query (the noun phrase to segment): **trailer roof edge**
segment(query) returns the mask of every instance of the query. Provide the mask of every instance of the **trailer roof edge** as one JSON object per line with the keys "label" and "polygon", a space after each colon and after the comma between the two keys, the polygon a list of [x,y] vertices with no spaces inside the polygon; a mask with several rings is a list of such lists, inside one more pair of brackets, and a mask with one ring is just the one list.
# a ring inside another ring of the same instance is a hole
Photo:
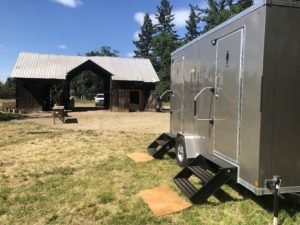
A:
{"label": "trailer roof edge", "polygon": [[217,31],[228,25],[237,20],[258,9],[258,8],[262,7],[267,4],[273,4],[282,5],[295,6],[296,3],[300,8],[300,2],[294,3],[291,1],[286,2],[286,0],[284,0],[285,2],[284,4],[282,0],[261,0],[261,1],[257,3],[238,14],[224,22],[212,29],[195,39],[172,52],[171,55],[172,56],[174,55],[183,49],[191,45],[192,45],[200,40]]}

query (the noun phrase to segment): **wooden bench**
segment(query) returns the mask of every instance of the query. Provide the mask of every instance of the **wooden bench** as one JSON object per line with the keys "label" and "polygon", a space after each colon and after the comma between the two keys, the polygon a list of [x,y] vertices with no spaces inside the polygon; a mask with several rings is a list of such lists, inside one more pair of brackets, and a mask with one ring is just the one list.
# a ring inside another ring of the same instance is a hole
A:
{"label": "wooden bench", "polygon": [[54,123],[55,125],[55,119],[58,118],[64,123],[65,121],[65,113],[64,106],[54,106],[52,109],[53,113],[53,117]]}
{"label": "wooden bench", "polygon": [[16,104],[14,103],[2,103],[2,111],[5,112],[11,112],[15,113],[16,109]]}

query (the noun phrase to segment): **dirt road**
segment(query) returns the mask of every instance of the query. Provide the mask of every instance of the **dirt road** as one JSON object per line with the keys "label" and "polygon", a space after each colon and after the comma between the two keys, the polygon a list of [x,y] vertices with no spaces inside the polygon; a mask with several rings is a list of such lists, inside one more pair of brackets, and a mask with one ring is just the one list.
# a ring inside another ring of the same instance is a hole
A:
{"label": "dirt road", "polygon": [[169,113],[145,112],[113,112],[105,110],[97,110],[93,109],[93,110],[69,112],[66,118],[66,123],[64,124],[56,118],[56,124],[53,123],[52,114],[50,113],[41,113],[29,114],[27,119],[24,121],[29,121],[44,125],[47,125],[53,127],[70,129],[81,130],[113,131],[119,131],[141,133],[157,133],[168,132],[170,128],[169,127],[170,117]]}

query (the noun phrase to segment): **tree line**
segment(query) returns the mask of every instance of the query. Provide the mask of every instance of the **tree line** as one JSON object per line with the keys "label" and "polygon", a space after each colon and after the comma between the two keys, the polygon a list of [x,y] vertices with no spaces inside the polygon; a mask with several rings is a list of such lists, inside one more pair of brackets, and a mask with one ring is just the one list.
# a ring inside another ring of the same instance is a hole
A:
{"label": "tree line", "polygon": [[174,29],[175,26],[174,21],[173,7],[170,2],[170,0],[161,0],[160,4],[157,8],[157,12],[155,13],[155,17],[159,23],[154,24],[150,17],[149,13],[146,13],[144,17],[144,21],[139,33],[138,40],[132,42],[135,44],[134,57],[137,58],[146,58],[150,59],[160,79],[160,81],[155,89],[159,95],[170,88],[170,78],[171,52],[172,52],[181,46],[189,42],[228,19],[249,7],[253,4],[253,0],[206,0],[207,4],[207,8],[202,8],[197,5],[189,5],[190,9],[190,14],[188,19],[186,22],[186,32],[184,38],[179,38],[176,31]]}

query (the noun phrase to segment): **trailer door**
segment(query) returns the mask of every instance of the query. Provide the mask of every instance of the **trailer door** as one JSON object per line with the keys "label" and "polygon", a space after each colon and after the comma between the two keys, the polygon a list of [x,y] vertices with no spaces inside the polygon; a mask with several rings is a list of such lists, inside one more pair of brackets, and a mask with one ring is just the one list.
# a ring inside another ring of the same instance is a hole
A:
{"label": "trailer door", "polygon": [[183,68],[184,66],[184,58],[183,56],[172,60],[171,75],[171,87],[172,91],[171,98],[171,118],[170,122],[171,132],[180,133],[182,133],[183,129],[183,117],[182,119],[184,88]]}
{"label": "trailer door", "polygon": [[243,29],[241,29],[221,38],[217,42],[217,66],[215,80],[215,95],[216,99],[215,104],[215,117],[214,122],[215,126],[214,133],[214,152],[226,158],[234,163],[238,164],[239,150],[240,141],[239,136],[239,132],[241,116],[241,98],[242,90],[243,54]]}

